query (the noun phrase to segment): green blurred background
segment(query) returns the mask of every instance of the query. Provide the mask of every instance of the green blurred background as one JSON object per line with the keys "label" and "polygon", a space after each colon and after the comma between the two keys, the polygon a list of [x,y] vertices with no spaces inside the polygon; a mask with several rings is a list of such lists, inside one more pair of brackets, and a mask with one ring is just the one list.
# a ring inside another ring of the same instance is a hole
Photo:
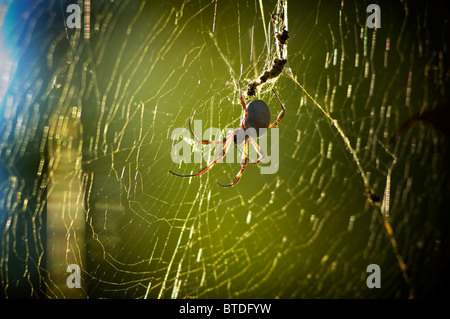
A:
{"label": "green blurred background", "polygon": [[[258,167],[249,166],[235,188],[222,189],[215,182],[230,183],[241,166],[222,162],[202,176],[191,179],[175,177],[168,170],[188,174],[206,165],[189,163],[175,164],[171,158],[172,130],[187,126],[187,118],[195,114],[204,127],[231,128],[239,126],[242,109],[238,99],[238,80],[245,86],[269,67],[274,56],[274,36],[269,14],[275,11],[277,1],[92,1],[90,9],[90,33],[87,39],[84,25],[79,31],[66,26],[68,1],[10,1],[2,5],[2,62],[0,168],[1,195],[0,218],[0,296],[27,298],[342,298],[408,298],[412,289],[403,275],[381,216],[380,207],[371,205],[363,194],[366,188],[353,156],[357,158],[375,193],[383,199],[388,189],[390,219],[400,254],[407,265],[415,297],[426,298],[448,296],[449,227],[448,137],[445,128],[450,117],[446,100],[449,85],[447,5],[443,2],[380,1],[381,29],[366,28],[367,8],[371,1],[288,1],[288,64],[279,79],[261,87],[257,96],[269,104],[274,120],[280,109],[271,89],[275,89],[287,110],[280,124],[280,168],[275,175],[261,175]],[[81,266],[81,289],[66,288],[66,266],[73,263]],[[366,284],[368,264],[381,265],[381,289],[369,289]],[[342,136],[314,101],[337,123],[355,152],[350,153]],[[411,123],[398,136],[395,146],[387,142],[409,118]]]}

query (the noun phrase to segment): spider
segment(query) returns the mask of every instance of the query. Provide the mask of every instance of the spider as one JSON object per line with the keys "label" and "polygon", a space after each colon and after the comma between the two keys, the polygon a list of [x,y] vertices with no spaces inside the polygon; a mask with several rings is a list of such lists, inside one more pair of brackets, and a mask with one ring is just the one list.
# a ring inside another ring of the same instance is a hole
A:
{"label": "spider", "polygon": [[[256,139],[260,136],[260,129],[267,129],[277,126],[285,114],[285,109],[274,89],[273,91],[282,109],[277,119],[274,123],[270,124],[271,114],[269,107],[263,100],[258,99],[251,101],[247,106],[243,98],[240,83],[239,84],[239,91],[240,99],[244,112],[242,116],[241,125],[232,131],[221,141],[215,141],[199,140],[192,131],[190,117],[189,120],[189,127],[191,134],[198,143],[206,145],[207,144],[226,144],[218,157],[212,162],[196,173],[195,174],[183,175],[172,172],[174,171],[169,170],[171,174],[181,177],[191,177],[198,176],[204,173],[214,166],[219,161],[223,158],[229,149],[232,141],[234,142],[235,146],[244,144],[244,149],[242,153],[243,157],[240,170],[231,184],[223,185],[218,182],[218,185],[222,187],[230,187],[235,185],[240,179],[246,167],[248,160],[248,142],[250,142],[259,155],[259,157],[256,162],[250,162],[255,165],[260,163],[266,156],[255,141],[252,134],[245,133],[246,130],[253,128],[252,132],[256,132]],[[263,130],[261,136],[267,131]]]}

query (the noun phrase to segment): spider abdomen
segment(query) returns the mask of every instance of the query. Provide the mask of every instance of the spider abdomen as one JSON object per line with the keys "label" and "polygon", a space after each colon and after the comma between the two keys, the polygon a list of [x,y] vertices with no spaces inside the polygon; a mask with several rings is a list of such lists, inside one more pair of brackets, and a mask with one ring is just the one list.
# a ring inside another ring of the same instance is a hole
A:
{"label": "spider abdomen", "polygon": [[254,128],[256,130],[257,136],[261,136],[260,135],[259,129],[263,128],[267,129],[269,127],[271,118],[271,113],[268,105],[262,100],[254,100],[248,104],[247,109],[248,114],[245,123],[245,127],[246,129],[250,128]]}

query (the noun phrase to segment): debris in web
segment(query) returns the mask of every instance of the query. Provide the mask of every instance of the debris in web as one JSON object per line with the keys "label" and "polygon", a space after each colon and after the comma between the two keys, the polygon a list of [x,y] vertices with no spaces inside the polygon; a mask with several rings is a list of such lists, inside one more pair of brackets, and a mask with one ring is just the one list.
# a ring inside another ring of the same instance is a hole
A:
{"label": "debris in web", "polygon": [[273,26],[276,42],[275,41],[276,49],[276,56],[273,60],[271,68],[263,72],[264,73],[252,82],[248,84],[247,91],[247,96],[252,96],[256,95],[258,87],[270,80],[275,79],[282,73],[287,62],[287,41],[289,38],[289,32],[287,28],[287,1],[278,1],[276,12],[271,14],[271,21],[273,22]]}

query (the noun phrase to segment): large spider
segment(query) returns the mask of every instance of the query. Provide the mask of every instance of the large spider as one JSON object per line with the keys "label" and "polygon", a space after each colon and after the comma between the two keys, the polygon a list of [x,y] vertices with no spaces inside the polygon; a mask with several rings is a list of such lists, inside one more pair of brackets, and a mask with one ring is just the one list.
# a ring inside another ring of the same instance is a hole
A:
{"label": "large spider", "polygon": [[[241,177],[248,161],[248,140],[259,154],[259,157],[256,162],[250,162],[255,165],[256,165],[262,161],[266,156],[252,137],[251,134],[245,133],[246,130],[253,128],[252,132],[256,132],[256,138],[258,138],[260,134],[260,129],[267,129],[277,126],[285,113],[285,109],[274,89],[273,91],[280,105],[282,110],[279,115],[276,122],[270,124],[271,117],[271,113],[267,103],[259,99],[251,101],[247,106],[242,95],[240,84],[239,85],[240,100],[244,111],[240,127],[233,130],[221,141],[215,141],[199,140],[192,131],[190,117],[189,120],[189,128],[192,135],[197,142],[203,144],[225,144],[225,145],[220,155],[212,162],[195,174],[183,175],[172,172],[174,171],[169,170],[171,174],[181,177],[188,177],[199,176],[207,171],[225,156],[232,142],[233,141],[236,146],[244,143],[244,149],[242,153],[243,157],[241,168],[233,182],[227,185],[223,185],[218,182],[219,186],[224,187],[230,187],[235,185]],[[267,130],[262,130],[261,137],[265,132]]]}

